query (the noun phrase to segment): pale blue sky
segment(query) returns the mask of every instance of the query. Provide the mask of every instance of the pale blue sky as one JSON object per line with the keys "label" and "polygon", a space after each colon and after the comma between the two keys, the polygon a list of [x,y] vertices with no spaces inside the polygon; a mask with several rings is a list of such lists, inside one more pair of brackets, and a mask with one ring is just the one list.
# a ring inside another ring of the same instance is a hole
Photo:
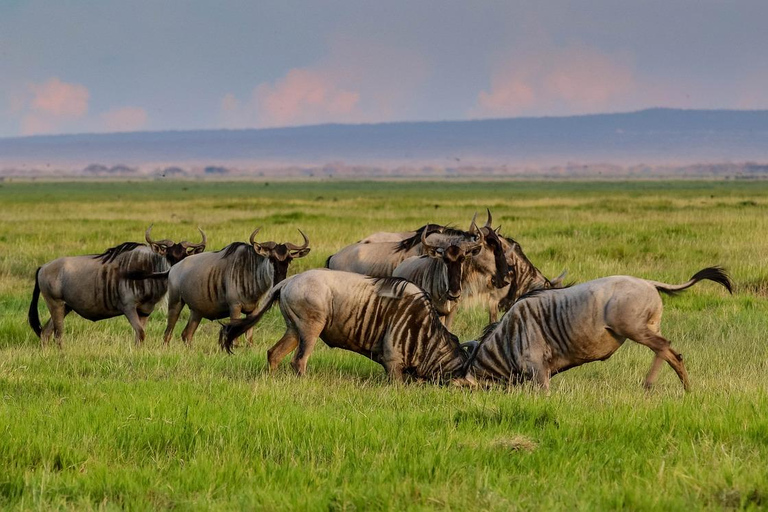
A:
{"label": "pale blue sky", "polygon": [[404,120],[434,120],[622,111],[656,107],[768,109],[768,1],[632,1],[610,0],[556,1],[503,1],[393,0],[381,1],[343,0],[218,1],[146,0],[0,0],[0,137],[24,134],[278,126],[331,122],[374,122]]}

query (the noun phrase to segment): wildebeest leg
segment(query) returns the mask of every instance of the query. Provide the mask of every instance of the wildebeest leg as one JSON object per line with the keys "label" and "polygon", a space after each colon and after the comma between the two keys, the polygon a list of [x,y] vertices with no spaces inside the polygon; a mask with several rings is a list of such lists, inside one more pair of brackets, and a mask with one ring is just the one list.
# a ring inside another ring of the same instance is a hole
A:
{"label": "wildebeest leg", "polygon": [[403,383],[403,356],[391,345],[392,341],[391,331],[382,343],[381,348],[381,355],[379,361],[385,369],[391,382]]}
{"label": "wildebeest leg", "polygon": [[41,346],[45,346],[50,339],[52,332],[59,348],[62,348],[63,330],[63,324],[65,316],[72,310],[62,301],[56,301],[52,300],[46,302],[48,308],[51,316],[45,326],[41,335]]}
{"label": "wildebeest leg", "polygon": [[655,367],[660,364],[661,359],[665,360],[674,369],[686,391],[690,389],[688,375],[682,360],[682,355],[670,347],[670,343],[667,339],[658,334],[654,333],[649,330],[646,334],[637,338],[633,338],[635,341],[648,347],[655,352],[656,356],[653,362],[646,381],[647,387],[648,377],[652,378],[650,384],[652,384],[659,370]]}
{"label": "wildebeest leg", "polygon": [[446,316],[444,324],[446,328],[450,330],[450,329],[455,318],[458,310],[457,304],[453,304],[450,313]]}
{"label": "wildebeest leg", "polygon": [[303,376],[306,372],[306,367],[308,359],[312,352],[316,344],[320,332],[308,332],[310,333],[300,334],[300,338],[297,349],[292,360],[291,365],[296,372],[298,376]]}
{"label": "wildebeest leg", "polygon": [[135,332],[135,341],[136,345],[140,345],[144,342],[145,338],[145,334],[144,325],[146,320],[143,320],[139,314],[139,313],[135,307],[133,308],[129,308],[125,311],[125,315],[133,328]]}
{"label": "wildebeest leg", "polygon": [[655,355],[648,373],[645,379],[644,384],[644,389],[651,389],[657,378],[660,370],[664,361],[662,357],[658,355]]}
{"label": "wildebeest leg", "polygon": [[299,343],[299,333],[291,327],[288,328],[280,340],[266,352],[270,371],[274,371],[285,356],[296,348]]}
{"label": "wildebeest leg", "polygon": [[[234,306],[230,306],[230,321],[233,322],[241,318],[242,316],[242,305],[236,305]],[[251,346],[252,344],[253,328],[251,328],[246,331],[245,336],[246,340],[248,341],[248,345]]]}
{"label": "wildebeest leg", "polygon": [[202,318],[202,315],[198,312],[190,309],[190,316],[188,321],[182,333],[182,341],[188,345],[191,345],[192,339],[196,330],[197,329]]}
{"label": "wildebeest leg", "polygon": [[173,331],[185,304],[182,299],[175,294],[171,295],[169,292],[167,324],[163,339],[165,345],[168,345],[173,336]]}

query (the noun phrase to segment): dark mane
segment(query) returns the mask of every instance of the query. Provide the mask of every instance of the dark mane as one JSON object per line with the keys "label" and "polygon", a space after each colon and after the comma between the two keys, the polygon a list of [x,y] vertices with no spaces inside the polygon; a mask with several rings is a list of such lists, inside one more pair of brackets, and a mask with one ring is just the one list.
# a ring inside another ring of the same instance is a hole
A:
{"label": "dark mane", "polygon": [[251,247],[251,245],[247,243],[243,242],[233,242],[220,250],[215,252],[223,252],[223,258],[227,258],[233,255],[236,251],[242,247]]}
{"label": "dark mane", "polygon": [[481,334],[477,340],[479,344],[483,344],[490,335],[496,328],[499,325],[500,321],[497,321],[486,326]]}
{"label": "dark mane", "polygon": [[134,242],[126,242],[108,249],[104,252],[93,256],[93,259],[100,259],[102,264],[112,263],[120,254],[131,251],[137,248],[146,246],[146,244]]}
{"label": "dark mane", "polygon": [[571,282],[567,284],[560,288],[543,288],[530,291],[520,296],[512,305],[513,306],[518,302],[527,299],[549,292],[553,292],[572,287],[574,283]]}
{"label": "dark mane", "polygon": [[426,230],[426,235],[438,232],[450,236],[467,236],[467,232],[446,226],[443,226],[435,224],[427,224],[417,229],[414,235],[399,242],[395,248],[395,252],[401,252],[408,251],[421,242],[422,233]]}

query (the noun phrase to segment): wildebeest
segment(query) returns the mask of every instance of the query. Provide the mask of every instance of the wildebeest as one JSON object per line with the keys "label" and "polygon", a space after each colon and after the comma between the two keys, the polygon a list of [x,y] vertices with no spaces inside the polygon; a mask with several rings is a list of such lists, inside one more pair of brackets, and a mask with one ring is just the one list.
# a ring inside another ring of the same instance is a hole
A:
{"label": "wildebeest", "polygon": [[393,272],[393,276],[407,279],[428,292],[439,315],[444,318],[445,326],[450,328],[455,307],[462,295],[463,287],[470,284],[477,288],[500,288],[504,286],[508,270],[507,263],[499,239],[492,230],[486,238],[473,222],[469,233],[477,240],[455,242],[443,247],[431,246],[422,232],[421,244],[426,255],[411,257],[402,262]]}
{"label": "wildebeest", "polygon": [[[185,304],[189,306],[190,316],[182,335],[183,342],[190,343],[202,318],[213,320],[228,317],[232,320],[240,318],[242,314],[252,312],[269,289],[286,278],[288,267],[293,259],[306,256],[310,251],[308,237],[299,229],[305,243],[300,246],[291,243],[257,242],[255,238],[260,229],[256,229],[250,236],[249,243],[235,242],[219,251],[199,254],[185,260],[171,269],[168,275],[168,291],[169,301],[167,326],[163,342],[168,343],[172,336],[174,327]],[[252,334],[249,330],[249,343]]]}
{"label": "wildebeest", "polygon": [[[412,232],[414,234],[394,242],[394,238],[399,237],[401,233],[377,233],[362,241],[343,248],[328,258],[325,266],[330,269],[352,272],[377,277],[389,277],[397,266],[407,258],[424,254],[421,244],[422,234],[425,234],[430,243],[437,245],[446,244],[467,237],[467,233],[461,230],[434,224],[427,224]],[[390,241],[369,241],[371,240],[392,240]]]}
{"label": "wildebeest", "polygon": [[[29,324],[44,345],[53,333],[58,346],[62,344],[64,318],[71,310],[87,319],[94,321],[125,315],[135,331],[136,344],[143,342],[145,335],[144,328],[148,317],[167,290],[167,282],[163,279],[134,280],[128,276],[164,272],[186,257],[204,251],[207,239],[201,228],[202,242],[197,244],[184,241],[176,243],[170,240],[152,240],[150,233],[153,226],[149,226],[144,234],[148,245],[132,242],[126,242],[97,255],[88,255],[59,258],[38,268],[36,272],[34,289],[28,315]],[[41,293],[52,316],[41,329],[37,305]]]}
{"label": "wildebeest", "polygon": [[260,308],[244,318],[221,328],[220,342],[230,353],[233,340],[258,322],[275,301],[279,302],[286,325],[285,335],[268,351],[269,368],[273,371],[286,355],[296,349],[291,365],[299,376],[305,374],[307,361],[319,337],[330,347],[346,349],[365,356],[382,365],[392,380],[401,381],[404,376],[418,379],[439,380],[464,373],[468,356],[456,337],[441,324],[426,293],[408,281],[396,278],[374,278],[354,273],[324,269],[315,269],[291,277],[274,287]]}
{"label": "wildebeest", "polygon": [[489,325],[479,341],[480,345],[465,377],[469,383],[495,381],[514,383],[531,380],[547,390],[552,375],[588,362],[608,359],[628,338],[649,348],[655,352],[655,358],[645,380],[645,388],[651,388],[664,360],[675,370],[685,390],[689,389],[689,379],[680,353],[671,348],[669,341],[660,334],[660,323],[663,307],[659,292],[672,295],[692,286],[700,280],[710,280],[720,284],[732,293],[732,284],[725,271],[718,267],[710,267],[697,272],[686,284],[674,285],[628,276],[612,276],[561,289],[540,290],[521,297],[498,323]]}
{"label": "wildebeest", "polygon": [[562,287],[565,271],[557,278],[550,280],[528,259],[518,242],[511,238],[497,235],[502,244],[509,270],[508,279],[508,284],[503,288],[491,290],[488,297],[489,323],[497,322],[499,312],[505,311],[521,296],[536,290]]}

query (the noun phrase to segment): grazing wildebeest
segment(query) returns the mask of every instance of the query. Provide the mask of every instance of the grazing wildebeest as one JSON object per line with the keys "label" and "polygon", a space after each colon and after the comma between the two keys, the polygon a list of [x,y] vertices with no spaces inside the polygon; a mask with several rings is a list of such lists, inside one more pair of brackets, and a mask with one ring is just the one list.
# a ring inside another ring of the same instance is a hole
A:
{"label": "grazing wildebeest", "polygon": [[[243,313],[251,313],[270,288],[286,278],[288,267],[293,259],[304,257],[310,252],[309,240],[303,232],[299,230],[304,240],[303,245],[298,246],[291,243],[257,242],[255,238],[260,229],[256,229],[249,238],[250,243],[236,242],[216,252],[204,253],[188,258],[171,269],[168,275],[168,291],[169,301],[167,327],[163,338],[166,344],[170,341],[176,322],[185,304],[190,308],[190,316],[182,335],[183,342],[190,343],[202,318],[213,320],[228,317],[232,320],[239,319]],[[246,337],[251,341],[252,331]]]}
{"label": "grazing wildebeest", "polygon": [[[468,234],[460,230],[434,224],[428,224],[414,231],[412,235],[397,241],[362,241],[343,248],[328,258],[325,266],[330,269],[352,272],[377,277],[389,277],[397,266],[407,258],[424,254],[421,244],[422,234],[426,234],[430,242],[435,245],[443,245],[464,238],[468,238]],[[376,233],[365,240],[384,240],[393,238],[398,233]]]}
{"label": "grazing wildebeest", "polygon": [[404,376],[419,379],[437,380],[463,375],[468,356],[456,337],[441,324],[426,293],[413,284],[398,278],[375,278],[354,273],[324,269],[315,269],[291,277],[274,287],[260,308],[244,318],[221,328],[220,342],[230,353],[233,340],[258,322],[275,301],[279,301],[281,311],[286,324],[286,333],[267,353],[270,370],[274,370],[285,356],[298,347],[291,364],[298,375],[305,374],[307,361],[319,336],[329,347],[346,349],[365,356],[382,365],[392,380],[402,381]]}
{"label": "grazing wildebeest", "polygon": [[477,240],[452,243],[446,247],[438,247],[429,245],[423,232],[421,244],[427,255],[411,257],[402,262],[393,272],[393,276],[407,279],[428,292],[437,312],[442,318],[447,328],[451,326],[456,305],[461,298],[463,286],[473,286],[476,294],[479,288],[500,288],[504,286],[508,270],[507,263],[499,240],[494,232],[489,233],[489,237],[485,237],[473,222],[469,233]]}
{"label": "grazing wildebeest", "polygon": [[[150,233],[153,226],[149,226],[144,234],[148,245],[132,242],[123,243],[100,254],[59,258],[38,268],[36,272],[35,285],[28,315],[29,324],[45,345],[53,332],[58,346],[62,344],[64,318],[71,310],[87,319],[94,321],[125,315],[135,331],[136,344],[143,342],[145,335],[144,328],[148,317],[167,290],[167,282],[163,279],[136,280],[128,276],[164,272],[186,257],[204,251],[207,239],[201,228],[202,242],[195,244],[185,241],[178,243],[168,240],[152,240]],[[52,316],[41,329],[37,305],[41,293]]]}
{"label": "grazing wildebeest", "polygon": [[498,323],[489,325],[479,340],[480,346],[465,378],[470,384],[495,381],[513,383],[531,380],[547,390],[552,375],[588,362],[608,359],[628,338],[649,348],[656,354],[644,386],[651,388],[664,360],[675,370],[685,390],[689,390],[689,379],[680,354],[671,348],[669,341],[660,334],[660,322],[663,308],[659,292],[672,295],[706,279],[720,284],[732,293],[732,284],[725,271],[718,267],[710,267],[697,272],[686,284],[674,285],[628,276],[612,276],[561,289],[538,290],[520,298]]}

